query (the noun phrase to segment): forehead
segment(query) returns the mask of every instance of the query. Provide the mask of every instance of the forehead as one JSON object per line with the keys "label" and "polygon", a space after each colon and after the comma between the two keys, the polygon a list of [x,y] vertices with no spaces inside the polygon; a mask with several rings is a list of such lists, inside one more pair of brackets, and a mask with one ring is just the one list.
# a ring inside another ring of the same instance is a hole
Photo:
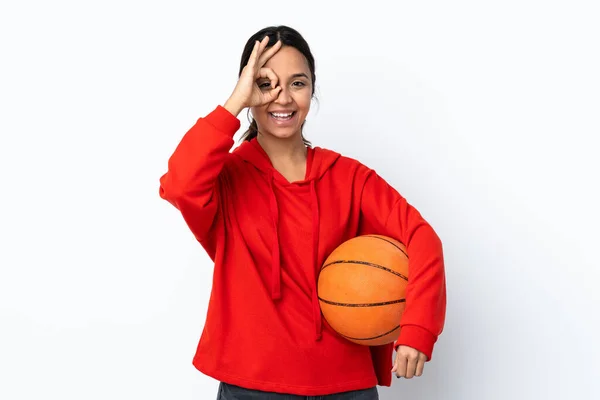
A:
{"label": "forehead", "polygon": [[279,51],[268,60],[264,66],[265,67],[273,69],[276,74],[281,76],[290,75],[303,72],[310,76],[310,70],[306,59],[303,54],[293,47],[289,46],[284,46],[279,49]]}

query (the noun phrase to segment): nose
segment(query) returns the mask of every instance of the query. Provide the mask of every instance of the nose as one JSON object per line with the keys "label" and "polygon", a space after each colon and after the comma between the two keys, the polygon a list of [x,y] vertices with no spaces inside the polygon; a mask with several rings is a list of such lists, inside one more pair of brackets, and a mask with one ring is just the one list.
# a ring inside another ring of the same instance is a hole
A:
{"label": "nose", "polygon": [[293,101],[288,89],[284,88],[282,88],[277,98],[276,98],[274,102],[278,104],[285,105],[289,104]]}

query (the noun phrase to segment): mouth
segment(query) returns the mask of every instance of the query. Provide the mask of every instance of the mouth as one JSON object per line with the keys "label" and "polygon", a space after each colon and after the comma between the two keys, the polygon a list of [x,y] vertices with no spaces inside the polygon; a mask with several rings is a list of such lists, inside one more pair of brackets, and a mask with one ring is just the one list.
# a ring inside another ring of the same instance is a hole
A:
{"label": "mouth", "polygon": [[294,112],[284,113],[278,113],[270,112],[269,115],[274,119],[278,121],[288,121],[292,119],[296,113],[296,111],[292,111]]}

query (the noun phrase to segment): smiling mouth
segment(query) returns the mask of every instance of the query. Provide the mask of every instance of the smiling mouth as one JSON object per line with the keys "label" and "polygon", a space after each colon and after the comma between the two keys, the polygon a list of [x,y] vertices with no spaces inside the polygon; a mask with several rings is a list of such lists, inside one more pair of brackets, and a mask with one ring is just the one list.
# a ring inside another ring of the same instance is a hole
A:
{"label": "smiling mouth", "polygon": [[296,113],[296,111],[289,113],[269,113],[271,117],[272,117],[277,120],[281,121],[285,121],[291,119]]}

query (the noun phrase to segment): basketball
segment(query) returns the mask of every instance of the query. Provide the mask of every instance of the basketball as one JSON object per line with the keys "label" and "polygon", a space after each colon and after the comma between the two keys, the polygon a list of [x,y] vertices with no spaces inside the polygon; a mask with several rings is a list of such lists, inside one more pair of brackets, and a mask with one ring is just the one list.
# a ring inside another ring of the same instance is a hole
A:
{"label": "basketball", "polygon": [[322,314],[330,327],[343,337],[352,342],[367,346],[383,345],[393,342],[398,338],[400,330],[400,322],[405,306],[405,292],[408,281],[408,257],[405,246],[395,239],[380,235],[364,235],[347,240],[335,249],[324,262],[319,275],[317,289]]}

